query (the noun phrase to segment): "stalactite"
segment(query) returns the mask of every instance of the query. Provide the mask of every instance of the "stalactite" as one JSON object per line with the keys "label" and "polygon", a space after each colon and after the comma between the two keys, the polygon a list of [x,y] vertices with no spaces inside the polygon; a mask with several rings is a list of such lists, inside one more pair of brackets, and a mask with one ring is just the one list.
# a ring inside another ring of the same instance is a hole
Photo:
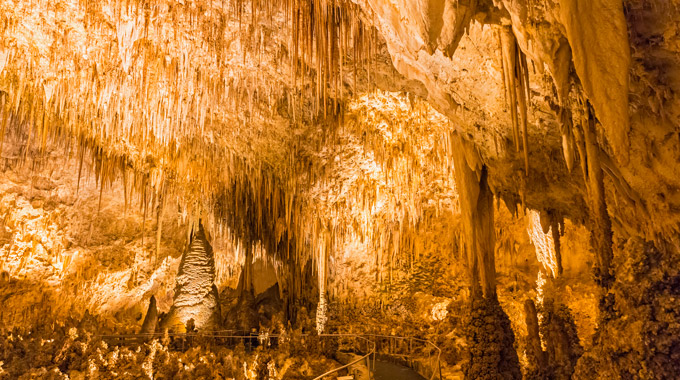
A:
{"label": "stalactite", "polygon": [[528,141],[528,119],[527,106],[530,102],[530,97],[528,69],[526,55],[520,50],[518,45],[516,49],[517,55],[517,76],[519,82],[517,88],[518,93],[517,97],[518,101],[518,105],[520,112],[520,117],[522,124],[522,142],[524,155],[525,175],[529,176],[529,164]]}
{"label": "stalactite", "polygon": [[[509,26],[500,27],[501,60],[502,64],[503,79],[506,95],[506,101],[510,109],[513,132],[513,138],[516,152],[519,152],[520,137],[521,134],[522,145],[524,156],[525,173],[528,177],[529,162],[528,147],[528,114],[527,109],[530,102],[529,75],[527,60],[526,56],[519,47],[511,27]],[[520,122],[522,127],[520,135]]]}
{"label": "stalactite", "polygon": [[493,196],[488,185],[488,175],[487,168],[481,164],[476,152],[457,134],[454,138],[456,145],[452,148],[455,171],[456,186],[460,197],[462,220],[462,225],[465,237],[465,241],[468,270],[470,274],[472,293],[494,298],[496,297],[496,277],[494,257],[494,247],[495,243],[493,223]]}
{"label": "stalactite", "polygon": [[77,195],[79,191],[83,162],[84,156],[84,152],[85,148],[81,144],[80,151],[80,156],[78,168],[77,182],[76,195]]}
{"label": "stalactite", "polygon": [[568,171],[571,172],[574,165],[575,159],[574,144],[575,146],[574,138],[572,116],[570,110],[565,107],[559,107],[557,114],[558,120],[559,118],[560,131],[562,135],[562,143],[563,153]]}
{"label": "stalactite", "polygon": [[102,177],[100,177],[100,187],[98,205],[97,214],[99,215],[101,208],[103,194],[104,184],[104,178]]}
{"label": "stalactite", "polygon": [[0,102],[1,106],[0,107],[0,112],[2,112],[2,118],[0,118],[0,123],[2,123],[0,129],[0,156],[3,150],[6,131],[6,127],[10,122],[10,117],[11,115],[8,102],[7,95],[3,94],[2,93]]}
{"label": "stalactite", "polygon": [[607,209],[605,194],[603,174],[599,156],[599,146],[596,140],[595,133],[595,122],[592,109],[589,105],[586,105],[586,113],[587,117],[582,125],[585,148],[585,160],[587,163],[587,176],[586,180],[592,215],[594,226],[592,234],[593,247],[595,248],[597,261],[596,275],[601,285],[606,289],[610,287],[613,280],[613,274],[611,268],[611,262],[613,258],[611,221]]}
{"label": "stalactite", "polygon": [[519,93],[516,89],[517,87],[515,74],[517,70],[516,67],[517,44],[513,33],[511,27],[502,27],[500,30],[503,73],[506,94],[506,98],[509,103],[508,105],[510,109],[514,143],[516,152],[519,152],[519,134],[517,108],[517,96]]}
{"label": "stalactite", "polygon": [[155,263],[158,264],[158,262],[161,258],[161,248],[162,226],[163,211],[164,201],[164,197],[162,193],[159,193],[158,197],[159,197],[157,204],[156,217],[156,254]]}
{"label": "stalactite", "polygon": [[124,205],[124,212],[123,216],[125,220],[127,216],[127,212],[129,201],[128,199],[127,172],[124,165],[121,168],[122,183],[123,187]]}
{"label": "stalactite", "polygon": [[557,266],[557,276],[562,276],[563,272],[562,254],[561,249],[561,244],[560,237],[563,232],[564,226],[564,220],[556,215],[555,215],[553,210],[550,214],[551,227],[555,253],[555,258]]}

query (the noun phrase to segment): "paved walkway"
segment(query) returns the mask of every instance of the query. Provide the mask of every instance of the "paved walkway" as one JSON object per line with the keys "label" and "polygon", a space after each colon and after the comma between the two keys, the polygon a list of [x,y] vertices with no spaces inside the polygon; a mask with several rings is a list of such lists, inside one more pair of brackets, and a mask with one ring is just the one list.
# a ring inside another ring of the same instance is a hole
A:
{"label": "paved walkway", "polygon": [[407,367],[389,362],[376,360],[375,364],[374,379],[377,380],[425,380],[423,377],[413,370]]}

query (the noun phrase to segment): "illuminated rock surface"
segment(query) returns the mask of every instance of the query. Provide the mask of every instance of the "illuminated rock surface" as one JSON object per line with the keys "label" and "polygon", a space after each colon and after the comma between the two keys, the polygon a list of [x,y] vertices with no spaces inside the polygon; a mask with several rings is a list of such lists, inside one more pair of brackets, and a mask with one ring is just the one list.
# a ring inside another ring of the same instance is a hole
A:
{"label": "illuminated rock surface", "polygon": [[[668,0],[226,0],[138,1],[0,0],[0,325],[0,377],[90,378],[125,373],[153,378],[252,378],[311,377],[337,364],[326,360],[336,346],[302,336],[309,332],[367,332],[427,338],[442,349],[443,378],[640,379],[671,378],[680,372],[680,79],[680,7]],[[98,335],[186,329],[187,324],[203,331],[227,328],[291,336],[278,348],[211,347],[199,341],[185,348],[170,339],[145,342],[141,351],[99,343]]]}
{"label": "illuminated rock surface", "polygon": [[218,302],[219,296],[214,285],[215,271],[214,253],[204,231],[203,225],[199,223],[197,230],[192,233],[189,247],[182,257],[177,275],[176,286],[174,294],[173,305],[161,323],[161,328],[167,328],[174,331],[184,332],[189,323],[199,329],[211,328],[220,323],[221,316]]}

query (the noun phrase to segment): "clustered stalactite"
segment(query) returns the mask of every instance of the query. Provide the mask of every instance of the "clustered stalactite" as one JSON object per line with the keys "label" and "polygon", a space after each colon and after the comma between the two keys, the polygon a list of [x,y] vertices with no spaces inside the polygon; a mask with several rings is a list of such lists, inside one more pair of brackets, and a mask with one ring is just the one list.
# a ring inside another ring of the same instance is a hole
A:
{"label": "clustered stalactite", "polygon": [[[558,105],[553,104],[562,137],[562,145],[565,161],[569,172],[573,168],[578,151],[585,184],[588,203],[591,213],[590,222],[592,226],[592,242],[597,254],[596,277],[605,290],[609,288],[613,280],[611,261],[613,256],[611,223],[606,204],[602,164],[601,157],[605,155],[601,150],[597,137],[595,112],[578,78],[571,78],[569,71],[572,56],[568,49],[560,47],[548,63],[556,86]],[[512,26],[500,26],[498,30],[501,50],[502,76],[510,111],[515,148],[518,152],[521,138],[524,152],[525,171],[528,176],[529,159],[527,134],[528,114],[527,109],[530,104],[529,75],[527,57],[519,45]],[[561,256],[557,223],[551,221],[549,225],[543,225],[546,232],[551,226],[554,237],[556,255]],[[559,267],[556,272],[562,272],[561,257],[557,262]],[[519,33],[529,33],[525,30],[520,28]],[[527,9],[533,9],[534,5],[529,5]],[[593,93],[593,88],[588,88],[589,92]],[[589,82],[588,87],[595,87]],[[560,39],[560,46],[564,45]],[[552,220],[552,216],[547,217]]]}
{"label": "clustered stalactite", "polygon": [[[377,236],[376,245],[389,240],[392,253],[409,244],[405,221],[415,224],[422,212],[416,202],[409,202],[403,218],[385,233],[383,225],[363,225],[342,229],[323,220],[299,201],[309,184],[327,174],[309,166],[299,168],[294,147],[286,159],[253,159],[229,139],[236,129],[261,121],[282,103],[296,126],[327,116],[330,124],[339,119],[345,94],[366,86],[359,79],[372,76],[371,57],[375,54],[377,33],[360,18],[358,5],[344,1],[289,1],[282,3],[270,1],[232,1],[227,4],[199,3],[196,7],[114,1],[104,4],[68,5],[63,13],[55,13],[56,19],[83,12],[86,35],[54,41],[49,66],[34,65],[26,72],[21,63],[30,59],[29,54],[21,55],[15,46],[4,50],[12,60],[0,73],[0,81],[9,84],[10,92],[2,94],[2,129],[25,135],[26,153],[40,141],[43,150],[47,140],[58,141],[79,158],[79,179],[87,156],[91,156],[101,196],[117,181],[123,181],[126,210],[136,197],[143,213],[142,240],[149,238],[149,218],[155,219],[155,262],[162,258],[163,208],[176,203],[188,224],[203,216],[217,240],[231,239],[246,247],[263,240],[263,248],[293,273],[288,281],[292,298],[301,292],[305,280],[302,268],[308,259],[317,260],[323,246],[331,246],[348,235]],[[255,206],[270,210],[255,217],[273,222],[270,226],[244,229],[237,226],[240,217],[224,218],[220,210],[221,197],[239,197],[229,187],[244,180],[240,173],[248,173],[250,185],[238,186],[236,191],[247,191],[248,186],[258,192]],[[265,36],[281,26],[290,33],[285,41],[272,41],[288,48],[286,53],[276,55],[276,63],[289,72],[290,81],[282,84],[263,73],[254,76],[249,64],[260,63],[275,49]],[[80,37],[90,40],[94,53],[84,58],[72,50]],[[34,11],[18,7],[9,17],[5,32],[16,33],[13,22]],[[176,24],[186,28],[205,44],[193,44],[177,32]],[[67,63],[79,67],[75,75],[54,74]],[[116,41],[112,46],[99,46],[99,34],[91,34],[93,30]],[[362,190],[366,209],[380,196]],[[161,42],[166,32],[173,36],[169,53]],[[284,179],[304,176],[303,183],[286,183]],[[273,179],[278,185],[267,188],[260,183]],[[346,77],[352,77],[352,86],[346,86]],[[319,243],[321,234],[331,241]],[[35,6],[51,8],[46,1]],[[230,112],[241,115],[234,122]],[[213,142],[202,137],[212,133]],[[238,31],[229,28],[237,21]],[[101,11],[110,6],[111,13]]]}
{"label": "clustered stalactite", "polygon": [[511,116],[514,143],[516,152],[520,151],[520,139],[524,158],[524,163],[525,175],[529,175],[528,129],[528,105],[530,105],[529,72],[526,54],[519,47],[511,26],[501,26],[499,30],[500,37],[502,70],[506,101],[509,107]]}
{"label": "clustered stalactite", "polygon": [[304,85],[308,79],[313,96],[313,109],[325,117],[330,114],[335,115],[343,111],[340,104],[345,95],[345,75],[351,73],[354,92],[357,88],[357,70],[365,65],[370,82],[371,67],[367,63],[375,48],[376,31],[367,27],[360,18],[358,6],[346,0],[288,0],[285,6],[291,29],[291,70],[295,89],[299,80]]}
{"label": "clustered stalactite", "polygon": [[[180,147],[186,149],[188,140],[198,132],[219,131],[232,121],[224,110],[247,111],[246,121],[256,121],[253,111],[270,113],[279,99],[288,99],[288,94],[307,89],[312,92],[287,101],[290,113],[302,121],[337,113],[345,85],[345,74],[365,71],[370,74],[369,57],[374,53],[376,34],[360,19],[358,7],[350,2],[321,0],[276,2],[252,0],[223,3],[201,2],[191,5],[156,4],[116,1],[79,6],[67,5],[63,14],[57,13],[56,18],[83,13],[87,33],[94,31],[113,37],[118,43],[112,46],[100,46],[97,33],[90,37],[96,56],[80,58],[72,45],[81,41],[57,40],[50,48],[49,65],[32,63],[28,72],[22,62],[31,60],[31,55],[15,46],[6,46],[3,51],[12,59],[3,68],[3,79],[11,91],[4,97],[3,134],[10,111],[29,125],[29,141],[38,139],[44,147],[48,133],[58,130],[72,135],[95,139],[98,144],[131,150],[143,155],[154,152],[169,156]],[[274,63],[290,67],[289,83],[253,73],[250,64],[261,64],[266,54],[277,48],[276,44],[285,45],[288,55],[278,54]],[[185,26],[206,43],[199,48],[172,29],[177,23]],[[17,33],[15,21],[31,13],[29,9],[17,8],[5,25],[6,32]],[[185,54],[165,54],[162,41],[164,32],[174,35],[173,47]],[[285,28],[290,38],[268,42],[264,36],[276,28]],[[71,64],[79,67],[78,75],[68,76]],[[303,115],[311,99],[315,113]],[[52,9],[48,2],[39,2],[38,9]],[[226,28],[232,22],[239,22],[236,31]],[[259,111],[253,105],[260,102],[266,105]],[[107,20],[105,16],[110,8],[113,19]],[[234,69],[241,69],[235,78],[230,75]],[[192,99],[186,99],[185,93],[193,94]],[[188,59],[190,54],[201,59]]]}
{"label": "clustered stalactite", "polygon": [[[48,13],[48,17],[58,20],[83,14],[84,34],[55,40],[48,48],[49,65],[30,58],[34,52],[10,45],[1,49],[10,58],[0,71],[0,80],[9,90],[1,95],[2,140],[8,129],[23,134],[26,141],[25,160],[32,145],[44,149],[48,139],[80,147],[79,179],[87,151],[92,152],[101,194],[116,180],[123,178],[126,206],[134,193],[138,194],[143,212],[143,238],[150,213],[156,220],[156,261],[160,255],[164,206],[175,200],[189,218],[211,213],[215,207],[205,201],[222,195],[245,165],[249,174],[269,176],[268,171],[275,172],[280,180],[300,176],[305,170],[295,170],[294,151],[287,161],[277,157],[253,158],[229,138],[253,124],[264,124],[281,102],[292,120],[279,120],[281,124],[300,126],[328,118],[331,123],[339,118],[348,76],[353,76],[354,90],[365,86],[356,79],[371,74],[371,57],[375,52],[376,33],[359,17],[359,6],[347,1],[254,1],[200,2],[186,4],[115,1],[101,3],[64,5],[63,12]],[[22,32],[15,24],[35,11],[21,6],[9,13],[3,31],[15,35]],[[87,40],[93,53],[82,57],[76,47],[79,37]],[[179,24],[204,44],[197,44],[177,32]],[[303,187],[292,185],[285,190],[298,198]],[[286,37],[270,39],[272,30],[284,29]],[[52,9],[57,5],[39,1],[36,9]],[[101,36],[113,37],[114,45],[101,45]],[[261,73],[260,65],[269,65],[275,72]],[[57,21],[52,31],[55,35],[64,34]],[[248,246],[254,237],[239,236]],[[283,202],[280,207],[298,207],[290,202]],[[285,211],[287,216],[297,212],[289,209]],[[202,137],[209,133],[214,141]],[[223,231],[224,227],[217,223],[216,229]],[[271,62],[272,51],[278,51]],[[290,217],[284,221],[290,227]]]}

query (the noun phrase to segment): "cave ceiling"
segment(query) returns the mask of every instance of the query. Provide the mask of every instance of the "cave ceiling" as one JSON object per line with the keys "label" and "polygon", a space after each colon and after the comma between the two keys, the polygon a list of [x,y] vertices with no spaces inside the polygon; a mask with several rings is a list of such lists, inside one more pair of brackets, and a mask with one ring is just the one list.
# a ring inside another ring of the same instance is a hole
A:
{"label": "cave ceiling", "polygon": [[21,135],[26,145],[20,156],[56,141],[78,159],[94,159],[102,186],[122,178],[133,192],[153,192],[174,199],[190,214],[224,222],[243,240],[268,240],[267,247],[278,251],[287,239],[318,247],[317,236],[347,233],[366,235],[380,228],[368,226],[366,216],[380,214],[383,224],[398,229],[423,217],[431,203],[456,205],[451,161],[454,136],[467,140],[465,156],[471,168],[488,167],[491,190],[511,208],[530,208],[586,223],[587,171],[575,126],[594,115],[597,155],[606,176],[605,187],[615,232],[624,235],[637,230],[648,236],[677,234],[680,212],[680,108],[675,92],[680,88],[677,7],[663,1],[510,0],[426,1],[393,0],[111,1],[30,1],[1,0],[0,82],[3,136]]}

